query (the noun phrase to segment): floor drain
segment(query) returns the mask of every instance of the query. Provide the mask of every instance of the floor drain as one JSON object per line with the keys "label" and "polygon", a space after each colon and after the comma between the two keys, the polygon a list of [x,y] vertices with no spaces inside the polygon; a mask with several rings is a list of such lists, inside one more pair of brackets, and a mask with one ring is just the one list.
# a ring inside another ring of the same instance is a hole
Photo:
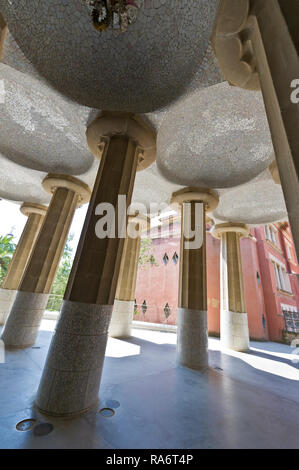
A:
{"label": "floor drain", "polygon": [[34,419],[26,419],[17,423],[16,428],[19,431],[28,431],[32,430],[32,429],[35,425],[36,424],[36,420]]}
{"label": "floor drain", "polygon": [[110,417],[114,416],[115,412],[112,408],[103,408],[98,412],[104,417]]}
{"label": "floor drain", "polygon": [[40,347],[38,346],[33,346],[32,349],[40,349]]}
{"label": "floor drain", "polygon": [[107,408],[110,408],[115,409],[120,407],[120,403],[118,401],[114,400],[107,400],[105,403]]}
{"label": "floor drain", "polygon": [[34,428],[33,432],[35,436],[44,436],[49,434],[53,431],[54,427],[51,423],[41,423],[37,425]]}
{"label": "floor drain", "polygon": [[215,367],[215,370],[218,370],[223,371],[223,369],[219,367]]}

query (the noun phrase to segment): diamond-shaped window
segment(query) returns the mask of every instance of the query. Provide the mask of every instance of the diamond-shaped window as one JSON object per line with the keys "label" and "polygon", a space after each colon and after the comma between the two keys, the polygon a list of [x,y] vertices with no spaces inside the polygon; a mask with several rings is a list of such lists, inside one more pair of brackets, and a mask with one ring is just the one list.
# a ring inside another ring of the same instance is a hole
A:
{"label": "diamond-shaped window", "polygon": [[164,308],[164,313],[167,320],[168,318],[171,314],[171,310],[169,305],[167,302]]}
{"label": "diamond-shaped window", "polygon": [[176,265],[179,259],[179,257],[177,253],[175,252],[172,258],[174,264]]}
{"label": "diamond-shaped window", "polygon": [[147,304],[145,299],[144,301],[141,308],[142,308],[142,312],[144,316],[147,310]]}
{"label": "diamond-shaped window", "polygon": [[163,261],[166,266],[168,262],[169,260],[169,258],[166,252],[163,257]]}

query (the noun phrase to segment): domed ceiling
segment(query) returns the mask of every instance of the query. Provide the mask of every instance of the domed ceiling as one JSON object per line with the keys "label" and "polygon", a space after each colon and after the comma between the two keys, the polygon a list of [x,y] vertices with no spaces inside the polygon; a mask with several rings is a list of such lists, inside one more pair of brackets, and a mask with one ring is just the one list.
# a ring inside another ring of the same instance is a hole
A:
{"label": "domed ceiling", "polygon": [[[213,55],[209,49],[209,41],[218,3],[218,0],[199,0],[177,1],[155,0],[135,0],[139,7],[136,21],[131,25],[126,33],[110,30],[100,33],[93,26],[84,0],[0,0],[0,9],[12,35],[23,52],[28,62],[33,65],[38,74],[46,78],[48,82],[62,93],[81,104],[100,109],[132,111],[141,113],[148,112],[167,106],[181,96],[189,93],[200,86],[204,85],[205,79],[209,85],[211,79],[207,75],[207,70],[210,66],[215,69]],[[215,71],[215,80],[219,78],[219,73]]]}
{"label": "domed ceiling", "polygon": [[231,86],[227,83],[221,83],[198,91],[186,99],[182,99],[174,105],[164,118],[159,130],[158,143],[157,163],[159,169],[166,179],[175,183],[187,186],[200,186],[212,188],[223,188],[236,186],[251,180],[267,168],[273,159],[273,148],[268,124],[261,93],[244,90]]}
{"label": "domed ceiling", "polygon": [[66,100],[37,80],[0,63],[0,76],[1,80],[0,99],[1,124],[0,129],[0,152],[9,159],[19,164],[32,169],[48,172],[68,173],[73,175],[85,173],[93,163],[94,159],[87,147],[85,134],[86,124],[90,109],[79,106]]}
{"label": "domed ceiling", "polygon": [[287,219],[287,211],[281,186],[279,184],[275,184],[269,171],[270,170],[266,170],[253,180],[246,184],[234,188],[218,190],[220,201],[218,206],[213,214],[213,218],[219,222],[233,222],[244,223],[252,225],[257,225],[280,221]]}

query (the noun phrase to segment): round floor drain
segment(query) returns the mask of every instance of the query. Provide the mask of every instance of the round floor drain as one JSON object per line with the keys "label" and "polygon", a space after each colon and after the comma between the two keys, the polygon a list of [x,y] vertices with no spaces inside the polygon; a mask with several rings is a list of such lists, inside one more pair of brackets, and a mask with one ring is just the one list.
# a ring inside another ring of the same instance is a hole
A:
{"label": "round floor drain", "polygon": [[28,431],[32,430],[32,429],[35,425],[36,424],[36,420],[34,419],[26,419],[17,423],[16,428],[19,431]]}
{"label": "round floor drain", "polygon": [[98,412],[104,417],[108,417],[106,418],[114,416],[115,412],[112,408],[103,408]]}
{"label": "round floor drain", "polygon": [[51,423],[41,423],[37,425],[34,428],[33,432],[35,436],[43,436],[47,435],[53,431],[54,427]]}
{"label": "round floor drain", "polygon": [[105,403],[107,408],[110,408],[115,409],[120,407],[120,403],[118,401],[114,400],[107,400]]}

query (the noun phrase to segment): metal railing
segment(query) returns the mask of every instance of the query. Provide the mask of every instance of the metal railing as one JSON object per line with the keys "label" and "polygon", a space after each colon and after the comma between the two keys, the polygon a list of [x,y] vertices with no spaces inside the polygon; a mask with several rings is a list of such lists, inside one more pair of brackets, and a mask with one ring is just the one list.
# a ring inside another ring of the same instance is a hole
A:
{"label": "metal railing", "polygon": [[285,323],[285,328],[287,332],[299,333],[299,312],[289,311],[283,310],[283,312]]}
{"label": "metal railing", "polygon": [[55,312],[59,312],[63,301],[63,295],[50,294],[47,305],[46,310]]}

